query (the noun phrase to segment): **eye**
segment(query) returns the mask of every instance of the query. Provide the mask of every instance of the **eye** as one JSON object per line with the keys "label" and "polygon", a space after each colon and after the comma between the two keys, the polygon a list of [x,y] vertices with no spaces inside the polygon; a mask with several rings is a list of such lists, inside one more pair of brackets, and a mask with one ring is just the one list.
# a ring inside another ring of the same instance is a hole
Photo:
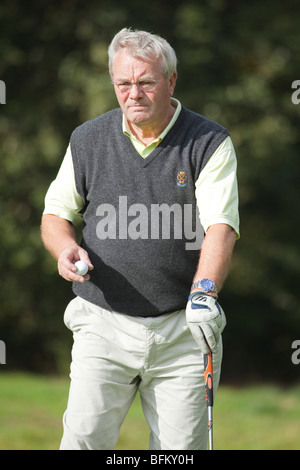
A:
{"label": "eye", "polygon": [[127,81],[125,81],[123,82],[117,83],[117,85],[119,89],[122,93],[128,93],[126,92],[130,91],[131,87],[131,82]]}
{"label": "eye", "polygon": [[149,91],[153,91],[155,88],[158,81],[154,80],[143,80],[139,82],[139,85],[145,92]]}
{"label": "eye", "polygon": [[131,82],[127,81],[128,82],[122,82],[118,83],[118,87],[121,88],[130,88],[131,86]]}

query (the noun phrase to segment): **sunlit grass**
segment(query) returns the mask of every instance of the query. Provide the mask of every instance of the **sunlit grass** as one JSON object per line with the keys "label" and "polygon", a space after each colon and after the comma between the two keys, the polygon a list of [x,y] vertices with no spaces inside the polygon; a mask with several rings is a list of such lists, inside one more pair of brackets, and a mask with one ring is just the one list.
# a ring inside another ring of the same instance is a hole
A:
{"label": "sunlit grass", "polygon": [[[274,386],[255,386],[240,388],[221,386],[218,391],[213,409],[214,425],[214,448],[228,450],[300,450],[300,386],[284,390]],[[69,383],[68,379],[52,378],[23,374],[12,374],[0,372],[0,450],[58,450],[62,432],[62,416],[67,403]],[[139,397],[137,397],[128,414],[123,424],[116,450],[147,450],[149,431],[142,413]]]}

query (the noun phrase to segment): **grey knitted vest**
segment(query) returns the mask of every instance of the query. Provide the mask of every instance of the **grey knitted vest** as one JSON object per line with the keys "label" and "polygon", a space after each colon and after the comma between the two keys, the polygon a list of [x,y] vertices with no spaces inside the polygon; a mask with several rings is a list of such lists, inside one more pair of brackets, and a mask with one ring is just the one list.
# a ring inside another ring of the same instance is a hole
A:
{"label": "grey knitted vest", "polygon": [[182,107],[179,117],[165,138],[145,160],[135,150],[128,137],[122,132],[122,113],[120,109],[116,109],[83,124],[74,131],[71,137],[71,146],[77,190],[85,202],[83,213],[84,224],[81,244],[88,252],[95,269],[90,272],[91,278],[89,282],[73,284],[73,293],[95,304],[109,310],[135,316],[155,316],[185,308],[190,288],[197,266],[203,235],[195,198],[195,182],[208,160],[220,144],[230,134],[223,127]]}

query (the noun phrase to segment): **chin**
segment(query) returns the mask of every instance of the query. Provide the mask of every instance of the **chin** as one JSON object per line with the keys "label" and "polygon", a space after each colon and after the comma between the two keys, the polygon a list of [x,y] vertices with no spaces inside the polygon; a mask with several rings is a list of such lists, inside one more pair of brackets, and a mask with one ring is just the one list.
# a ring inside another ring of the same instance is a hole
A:
{"label": "chin", "polygon": [[142,113],[133,113],[135,114],[131,114],[128,116],[128,120],[134,124],[141,124],[149,122],[149,117]]}

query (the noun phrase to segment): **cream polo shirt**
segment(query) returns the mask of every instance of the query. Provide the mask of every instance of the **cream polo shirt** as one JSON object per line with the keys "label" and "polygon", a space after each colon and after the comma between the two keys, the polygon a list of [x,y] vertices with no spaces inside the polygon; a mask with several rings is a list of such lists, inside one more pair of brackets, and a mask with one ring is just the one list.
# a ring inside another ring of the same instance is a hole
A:
{"label": "cream polo shirt", "polygon": [[[237,164],[235,151],[229,135],[220,145],[208,161],[195,184],[195,193],[202,226],[205,232],[211,225],[221,223],[227,224],[235,230],[237,239],[239,236],[238,187],[236,173]],[[75,227],[79,227],[83,221],[81,211],[84,205],[83,201],[76,188],[71,149],[69,145],[55,180],[51,184],[46,194],[43,214],[51,214],[70,221]],[[164,138],[176,121],[181,109],[181,103],[172,97],[172,105],[177,108],[172,119],[161,135],[150,144],[146,146],[136,139],[131,133],[124,114],[123,117],[123,131],[130,139],[136,150],[142,158],[146,158]]]}

